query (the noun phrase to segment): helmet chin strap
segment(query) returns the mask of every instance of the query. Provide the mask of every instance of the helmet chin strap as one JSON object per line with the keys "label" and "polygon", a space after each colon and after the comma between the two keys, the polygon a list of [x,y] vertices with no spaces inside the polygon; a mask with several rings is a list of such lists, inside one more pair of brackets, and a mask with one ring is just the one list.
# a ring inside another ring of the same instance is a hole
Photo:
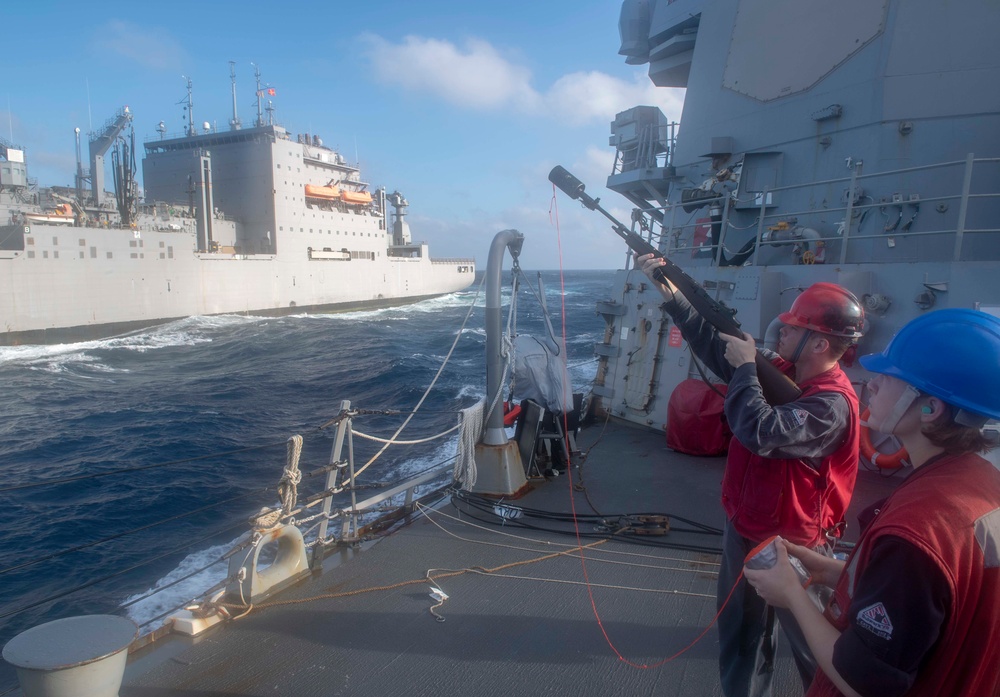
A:
{"label": "helmet chin strap", "polygon": [[799,359],[804,349],[807,342],[812,335],[813,331],[809,329],[805,329],[802,336],[789,360],[793,363],[796,363]]}
{"label": "helmet chin strap", "polygon": [[921,396],[920,391],[908,384],[904,391],[897,400],[893,410],[882,424],[876,426],[877,430],[888,435],[892,433],[902,417],[916,399]]}

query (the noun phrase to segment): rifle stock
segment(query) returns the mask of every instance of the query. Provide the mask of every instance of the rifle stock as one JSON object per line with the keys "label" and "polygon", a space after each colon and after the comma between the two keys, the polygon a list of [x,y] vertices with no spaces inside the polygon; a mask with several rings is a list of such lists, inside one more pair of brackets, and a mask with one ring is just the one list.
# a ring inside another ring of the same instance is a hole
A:
{"label": "rifle stock", "polygon": [[[556,166],[549,174],[550,181],[572,198],[579,200],[589,209],[598,211],[611,221],[613,229],[638,256],[651,254],[664,260],[665,265],[655,270],[653,276],[658,282],[675,287],[688,301],[699,314],[722,334],[741,337],[743,333],[733,311],[710,296],[705,289],[673,262],[665,257],[654,247],[637,234],[626,228],[599,205],[599,199],[594,199],[585,193],[585,185],[561,166]],[[755,358],[757,373],[765,400],[774,407],[794,401],[801,395],[801,389],[773,364],[757,352]]]}

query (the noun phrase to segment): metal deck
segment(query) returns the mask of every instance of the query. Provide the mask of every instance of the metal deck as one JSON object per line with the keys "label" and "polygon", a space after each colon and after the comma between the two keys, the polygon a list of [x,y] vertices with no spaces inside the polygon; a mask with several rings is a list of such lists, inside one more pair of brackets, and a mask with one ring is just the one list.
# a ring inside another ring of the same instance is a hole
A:
{"label": "metal deck", "polygon": [[[557,533],[480,524],[447,502],[413,518],[412,524],[360,550],[343,552],[325,572],[278,596],[283,605],[256,611],[195,641],[166,640],[133,656],[120,697],[295,695],[459,695],[571,694],[594,695],[721,695],[717,674],[718,641],[714,627],[691,649],[672,661],[662,662],[693,642],[714,619],[717,555],[584,538],[585,571],[574,539]],[[584,457],[570,487],[569,476],[540,482],[515,505],[569,513],[572,495],[578,514],[602,514],[663,512],[720,527],[724,521],[718,494],[724,459],[687,457],[666,449],[664,434],[610,422],[585,430],[578,441]],[[897,481],[862,471],[850,522],[859,506],[887,494]],[[790,656],[782,649],[776,677],[777,694],[801,694]],[[655,540],[718,547],[722,538],[674,531]],[[428,572],[450,597],[437,611],[446,621],[437,621],[430,611]]]}

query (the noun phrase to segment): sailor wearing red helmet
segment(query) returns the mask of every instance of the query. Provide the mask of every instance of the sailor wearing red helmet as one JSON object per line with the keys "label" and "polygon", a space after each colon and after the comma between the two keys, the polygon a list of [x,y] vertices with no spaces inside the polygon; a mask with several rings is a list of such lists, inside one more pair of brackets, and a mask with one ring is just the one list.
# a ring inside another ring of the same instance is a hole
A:
{"label": "sailor wearing red helmet", "polygon": [[[1000,419],[1000,318],[970,309],[947,309],[924,314],[903,327],[882,353],[861,358],[862,366],[879,375],[871,382],[869,427],[894,435],[909,452],[915,471],[887,498],[861,514],[863,529],[859,542],[846,563],[821,557],[798,545],[779,543],[778,564],[768,571],[745,570],[747,578],[770,604],[792,610],[821,668],[809,696],[856,695],[962,695],[968,697],[994,697],[1000,693],[1000,471],[977,454],[991,447],[980,428],[989,419]],[[788,553],[800,559],[816,582],[836,589],[824,613],[810,603],[786,559]]]}
{"label": "sailor wearing red helmet", "polygon": [[730,697],[772,694],[773,661],[777,645],[777,624],[785,629],[804,687],[810,686],[817,667],[790,612],[770,608],[740,576],[746,555],[761,542],[778,535],[810,549],[829,551],[828,541],[840,534],[857,473],[859,426],[857,394],[837,362],[846,350],[863,335],[864,312],[852,293],[833,283],[817,283],[804,290],[779,318],[783,325],[776,353],[763,350],[764,355],[799,385],[803,394],[791,403],[774,407],[765,400],[756,372],[754,340],[745,334],[740,338],[722,335],[705,321],[673,286],[661,284],[652,274],[665,262],[648,254],[637,258],[637,264],[666,298],[666,308],[692,349],[713,373],[728,382],[724,411],[734,438],[730,445],[722,487],[722,501],[727,517],[717,591],[719,608],[720,678],[724,694]]}

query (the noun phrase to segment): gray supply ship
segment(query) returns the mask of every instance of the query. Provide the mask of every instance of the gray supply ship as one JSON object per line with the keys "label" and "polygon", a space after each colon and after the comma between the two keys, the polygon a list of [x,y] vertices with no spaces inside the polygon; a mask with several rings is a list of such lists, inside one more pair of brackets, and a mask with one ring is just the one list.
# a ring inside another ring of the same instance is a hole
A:
{"label": "gray supply ship", "polygon": [[[523,238],[513,230],[496,236],[487,271],[487,398],[469,431],[477,436],[473,468],[468,465],[469,442],[461,437],[460,463],[395,484],[356,485],[351,436],[365,414],[342,401],[325,481],[297,503],[294,494],[255,519],[253,529],[218,563],[229,562],[225,580],[132,644],[130,629],[91,653],[133,650],[120,695],[542,694],[719,695],[715,630],[718,533],[725,519],[718,499],[723,460],[669,452],[664,443],[669,400],[681,383],[700,375],[648,278],[631,268],[617,272],[612,296],[596,303],[606,323],[590,408],[604,423],[569,435],[531,404],[511,441],[496,423],[511,343],[501,333],[500,270],[507,249],[516,260]],[[834,3],[815,0],[625,0],[621,16],[622,54],[630,65],[647,65],[654,84],[688,88],[681,125],[670,124],[656,108],[640,106],[615,116],[610,143],[617,153],[607,187],[636,206],[631,228],[689,272],[763,344],[775,339],[778,314],[814,281],[840,282],[864,300],[869,324],[859,352],[879,351],[903,323],[935,307],[967,307],[1000,313],[1000,54],[992,46],[1000,30],[1000,6],[989,0],[849,0]],[[899,478],[887,478],[865,456],[849,515],[847,542],[856,539],[855,514],[891,491]],[[568,438],[573,479],[542,477],[548,455]],[[777,694],[800,694],[791,656],[775,660]],[[31,637],[4,654],[9,661],[31,662]],[[297,457],[291,445],[281,487],[293,492]],[[451,484],[420,499],[419,490],[444,474]],[[864,401],[866,374],[854,364],[847,367]],[[262,546],[277,550],[271,563],[259,562]],[[889,439],[873,445],[890,453],[899,447]],[[382,537],[399,520],[412,523]]]}
{"label": "gray supply ship", "polygon": [[[160,122],[159,137],[146,143],[143,161],[144,203],[138,200],[132,115],[126,106],[89,138],[90,170],[81,166],[78,128],[76,187],[38,188],[29,176],[25,149],[0,139],[0,345],[59,342],[108,336],[188,316],[239,313],[266,315],[335,311],[402,304],[466,288],[476,276],[473,259],[432,259],[426,243],[412,241],[406,218],[408,203],[401,193],[369,188],[358,169],[312,134],[294,136],[274,121],[272,108],[262,108],[263,89],[258,76],[258,111],[253,127],[242,127],[235,109],[227,131],[194,126],[190,80],[186,108],[188,126],[184,134],[170,138]],[[110,151],[115,195],[105,193],[105,157]]]}

